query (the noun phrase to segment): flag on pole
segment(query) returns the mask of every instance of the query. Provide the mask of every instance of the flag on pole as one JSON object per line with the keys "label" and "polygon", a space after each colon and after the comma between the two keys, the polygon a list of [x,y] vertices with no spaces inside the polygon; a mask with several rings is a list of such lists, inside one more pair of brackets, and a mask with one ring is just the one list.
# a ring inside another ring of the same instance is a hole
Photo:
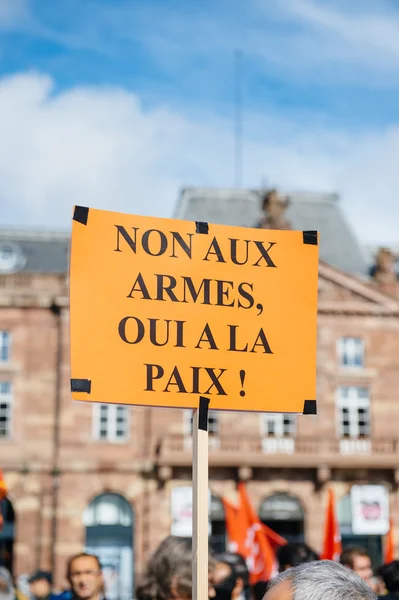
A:
{"label": "flag on pole", "polygon": [[321,557],[322,559],[338,561],[342,552],[341,538],[336,513],[335,496],[333,491],[330,487],[328,494],[324,530],[323,548]]}
{"label": "flag on pole", "polygon": [[251,585],[261,581],[266,581],[272,578],[277,572],[276,550],[287,543],[287,541],[261,522],[250,502],[244,483],[240,482],[238,487],[239,497],[239,503],[237,507],[227,500],[223,498],[226,520],[226,527],[229,539],[229,549],[242,555],[246,560],[250,576]]}
{"label": "flag on pole", "polygon": [[389,564],[395,560],[395,554],[394,531],[394,525],[393,520],[394,519],[390,518],[390,523],[389,530],[386,536],[385,545],[384,560],[384,564]]}
{"label": "flag on pole", "polygon": [[243,555],[246,528],[245,517],[240,509],[242,507],[238,507],[225,498],[222,498],[224,508],[226,525],[227,534],[229,542],[228,547],[229,551]]}
{"label": "flag on pole", "polygon": [[[0,468],[0,503],[6,497],[8,490],[4,479],[2,470]],[[0,533],[1,531],[4,523],[4,519],[1,512],[1,503],[0,506]]]}
{"label": "flag on pole", "polygon": [[265,534],[263,526],[251,504],[244,483],[240,481],[238,488],[240,503],[246,517],[247,522],[245,542],[244,545],[246,561],[250,572],[250,582],[252,586],[259,581],[267,581],[271,579],[275,562],[275,554],[270,543]]}

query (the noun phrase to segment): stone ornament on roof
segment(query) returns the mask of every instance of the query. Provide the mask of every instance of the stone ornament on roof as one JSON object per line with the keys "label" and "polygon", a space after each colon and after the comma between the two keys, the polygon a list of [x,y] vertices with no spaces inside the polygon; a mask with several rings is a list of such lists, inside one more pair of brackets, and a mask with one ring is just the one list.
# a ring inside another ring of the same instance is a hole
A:
{"label": "stone ornament on roof", "polygon": [[371,271],[371,275],[376,282],[382,284],[392,284],[399,281],[399,275],[397,269],[397,264],[399,257],[389,248],[383,248],[385,247],[379,249],[376,258],[376,262]]}
{"label": "stone ornament on roof", "polygon": [[399,273],[398,269],[399,265],[399,255],[394,252],[389,248],[383,248],[385,247],[379,249],[378,253],[376,254],[375,265],[371,268],[370,273],[374,283],[383,291],[394,296],[399,297]]}
{"label": "stone ornament on roof", "polygon": [[291,230],[292,228],[291,222],[286,218],[285,213],[290,203],[289,198],[280,194],[276,189],[270,189],[272,190],[263,191],[259,194],[261,199],[262,208],[264,215],[259,223],[259,227],[264,229],[285,230]]}
{"label": "stone ornament on roof", "polygon": [[0,274],[8,274],[17,272],[21,270],[25,266],[26,262],[26,258],[23,253],[21,249],[18,245],[13,242],[6,240],[0,241]]}

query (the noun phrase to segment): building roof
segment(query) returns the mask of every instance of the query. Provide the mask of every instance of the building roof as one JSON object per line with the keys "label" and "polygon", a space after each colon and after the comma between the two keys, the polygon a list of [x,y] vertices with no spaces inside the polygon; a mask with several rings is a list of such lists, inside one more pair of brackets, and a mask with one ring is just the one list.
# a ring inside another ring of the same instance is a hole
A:
{"label": "building roof", "polygon": [[41,231],[13,229],[0,229],[0,274],[5,274],[15,272],[36,273],[63,274],[68,270],[69,245],[70,233],[58,231]]}
{"label": "building roof", "polygon": [[[368,258],[347,221],[340,206],[339,197],[335,194],[291,193],[290,197],[291,203],[285,215],[291,222],[294,230],[316,230],[320,232],[320,258],[326,262],[346,272],[365,276],[368,272]],[[210,222],[216,224],[256,227],[261,215],[259,196],[256,191],[238,189],[198,188],[188,187],[183,189],[178,202],[174,217],[181,219]]]}
{"label": "building roof", "polygon": [[[318,230],[320,234],[320,258],[327,263],[346,272],[366,276],[371,262],[370,251],[366,252],[361,246],[348,223],[341,209],[338,196],[333,194],[290,193],[291,204],[287,210],[287,216],[295,230]],[[15,272],[59,274],[67,272],[68,268],[69,245],[70,233],[66,231],[45,231],[14,229],[0,229],[0,274]],[[240,189],[200,188],[188,187],[183,189],[177,204],[174,217],[187,220],[202,221],[218,224],[256,227],[261,215],[259,196],[256,191]]]}

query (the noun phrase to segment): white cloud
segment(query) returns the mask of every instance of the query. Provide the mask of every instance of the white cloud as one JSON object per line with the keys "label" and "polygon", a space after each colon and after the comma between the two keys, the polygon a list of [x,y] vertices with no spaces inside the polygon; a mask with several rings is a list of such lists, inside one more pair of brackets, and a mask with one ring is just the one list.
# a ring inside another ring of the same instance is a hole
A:
{"label": "white cloud", "polygon": [[[163,107],[145,111],[135,94],[116,88],[81,87],[54,94],[52,80],[48,76],[31,73],[0,79],[0,196],[2,224],[69,227],[73,204],[151,215],[171,216],[181,185],[206,185],[229,186],[233,180],[233,144],[230,123],[209,116],[196,120]],[[250,126],[256,125],[256,135],[247,135],[244,146],[244,162],[245,184],[252,187],[260,184],[264,177],[287,188],[343,192],[343,208],[364,240],[371,241],[395,241],[399,231],[399,205],[396,198],[399,180],[396,158],[399,152],[399,127],[368,135],[337,132],[280,122],[271,115],[269,122],[253,114]]]}
{"label": "white cloud", "polygon": [[[336,43],[334,55],[349,62],[358,62],[376,67],[383,71],[387,68],[395,68],[395,71],[399,66],[399,13],[384,13],[384,2],[374,3],[374,11],[367,10],[367,3],[360,4],[360,10],[354,10],[350,3],[342,4],[340,11],[339,3],[331,4],[318,2],[314,0],[298,0],[288,2],[285,0],[286,11],[314,30],[313,34],[318,36],[320,41],[320,52],[322,53],[331,48],[332,42]],[[325,37],[330,33],[330,37]]]}

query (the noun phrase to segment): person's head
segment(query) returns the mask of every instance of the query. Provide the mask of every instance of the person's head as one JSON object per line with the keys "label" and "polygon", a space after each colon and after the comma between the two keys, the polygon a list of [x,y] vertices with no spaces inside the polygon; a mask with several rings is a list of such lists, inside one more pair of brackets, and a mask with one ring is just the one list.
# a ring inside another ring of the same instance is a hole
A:
{"label": "person's head", "polygon": [[12,577],[9,571],[4,567],[0,567],[0,600],[14,600],[15,595]]}
{"label": "person's head", "polygon": [[268,587],[269,581],[265,581],[261,580],[254,584],[253,588],[253,594],[254,600],[263,600],[264,597],[266,593]]}
{"label": "person's head", "polygon": [[278,577],[270,583],[264,600],[376,600],[375,595],[363,580],[354,572],[338,563],[323,560],[299,565],[280,573]]}
{"label": "person's head", "polygon": [[389,593],[399,594],[399,560],[395,560],[388,564],[384,564],[379,568],[377,573],[379,577],[383,580],[385,587]]}
{"label": "person's head", "polygon": [[305,563],[307,563],[320,560],[318,554],[312,550],[309,546],[304,543],[289,543],[279,548],[277,553],[277,557],[279,565],[279,572],[281,572],[292,567]]}
{"label": "person's head", "polygon": [[358,547],[348,547],[342,552],[340,559],[341,564],[356,572],[364,581],[371,583],[373,575],[371,560],[369,554],[364,548]]}
{"label": "person's head", "polygon": [[35,598],[42,599],[46,598],[51,594],[52,578],[51,573],[45,571],[37,570],[29,579],[29,586],[31,595]]}
{"label": "person's head", "polygon": [[236,600],[242,596],[249,597],[249,572],[244,558],[238,554],[229,552],[225,552],[215,556],[215,565],[212,579],[216,596],[216,600]]}
{"label": "person's head", "polygon": [[[149,560],[147,567],[136,590],[136,599],[141,600],[190,600],[192,596],[192,544],[191,539],[174,536],[168,536],[158,547]],[[213,588],[210,595],[214,595]]]}
{"label": "person's head", "polygon": [[67,578],[71,586],[73,594],[80,600],[95,600],[100,596],[104,589],[104,581],[101,564],[97,556],[85,553],[80,553],[70,558],[67,567]]}

